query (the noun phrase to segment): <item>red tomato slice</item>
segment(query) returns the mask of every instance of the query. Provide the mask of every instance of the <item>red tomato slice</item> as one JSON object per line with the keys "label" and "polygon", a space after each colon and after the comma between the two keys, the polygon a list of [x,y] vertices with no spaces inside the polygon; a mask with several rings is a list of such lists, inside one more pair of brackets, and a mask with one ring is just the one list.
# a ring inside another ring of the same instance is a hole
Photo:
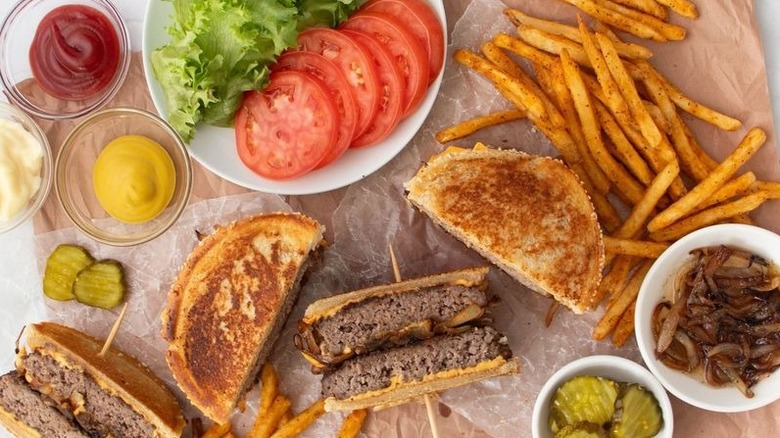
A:
{"label": "red tomato slice", "polygon": [[401,118],[403,106],[403,92],[405,88],[405,83],[399,67],[385,47],[373,38],[364,33],[347,29],[341,29],[343,34],[362,43],[369,49],[378,71],[381,90],[381,95],[379,111],[367,130],[352,142],[352,147],[360,147],[374,144],[384,139],[394,130]]}
{"label": "red tomato slice", "polygon": [[344,153],[349,147],[354,137],[358,114],[357,103],[349,88],[349,84],[338,67],[321,55],[313,52],[301,51],[287,51],[280,56],[276,63],[271,67],[272,71],[296,70],[305,72],[321,80],[329,90],[338,110],[340,119],[338,139],[331,151],[316,167],[320,168],[332,162]]}
{"label": "red tomato slice", "polygon": [[358,104],[359,111],[355,135],[359,135],[366,130],[378,111],[380,94],[378,75],[367,49],[354,41],[335,30],[327,28],[311,28],[298,35],[298,49],[314,52],[322,55],[339,67],[348,82]]}
{"label": "red tomato slice", "polygon": [[364,32],[374,38],[386,47],[401,68],[402,73],[406,80],[406,87],[404,91],[404,105],[403,116],[408,115],[417,108],[424,96],[428,83],[429,73],[428,58],[424,48],[416,38],[397,20],[375,12],[365,11],[352,16],[342,24],[342,28]]}
{"label": "red tomato slice", "polygon": [[303,72],[289,70],[272,73],[265,90],[246,92],[236,119],[236,138],[238,154],[243,163],[258,175],[273,179],[284,179],[298,176],[313,169],[328,155],[338,139],[339,114],[335,104],[325,84],[315,77]]}
{"label": "red tomato slice", "polygon": [[444,60],[444,38],[442,26],[437,16],[431,7],[424,0],[372,0],[362,6],[361,10],[377,12],[397,19],[406,25],[411,32],[427,49],[429,60],[430,72],[429,83],[434,81],[442,68]]}

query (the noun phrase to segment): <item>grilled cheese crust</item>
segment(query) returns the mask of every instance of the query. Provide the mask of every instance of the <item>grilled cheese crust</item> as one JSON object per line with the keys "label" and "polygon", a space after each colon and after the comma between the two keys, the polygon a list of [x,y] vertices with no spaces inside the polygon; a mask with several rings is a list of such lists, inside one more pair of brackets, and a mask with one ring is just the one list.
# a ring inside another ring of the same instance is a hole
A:
{"label": "grilled cheese crust", "polygon": [[602,233],[592,204],[577,176],[560,161],[547,157],[532,156],[518,151],[486,149],[443,154],[434,158],[405,185],[408,200],[447,231],[534,291],[551,296],[578,314],[589,310],[591,298],[600,283],[604,257]]}
{"label": "grilled cheese crust", "polygon": [[190,254],[171,289],[166,310],[162,314],[163,336],[169,343],[166,359],[178,384],[193,404],[212,420],[222,423],[227,421],[235,406],[254,382],[256,373],[268,354],[297,297],[297,287],[310,254],[322,241],[323,227],[313,219],[294,213],[275,213],[247,218],[222,227],[204,239]]}

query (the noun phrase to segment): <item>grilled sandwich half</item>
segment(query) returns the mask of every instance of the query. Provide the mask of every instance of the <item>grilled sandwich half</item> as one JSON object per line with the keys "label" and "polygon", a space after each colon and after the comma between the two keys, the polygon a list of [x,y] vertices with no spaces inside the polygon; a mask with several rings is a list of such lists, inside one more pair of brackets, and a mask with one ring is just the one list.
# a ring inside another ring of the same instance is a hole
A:
{"label": "grilled sandwich half", "polygon": [[321,244],[324,227],[314,220],[301,214],[275,213],[247,218],[220,228],[201,242],[188,257],[170,291],[167,307],[162,315],[163,336],[169,343],[166,358],[174,377],[191,402],[212,420],[221,423],[227,422],[233,410],[253,383],[297,298],[301,279],[311,259],[310,255]]}
{"label": "grilled sandwich half", "polygon": [[513,150],[499,150],[483,148],[441,154],[430,160],[405,186],[408,200],[440,226],[532,290],[552,297],[578,314],[588,310],[601,279],[601,272],[604,262],[604,250],[602,234],[592,203],[577,176],[561,162],[552,158],[535,156]]}

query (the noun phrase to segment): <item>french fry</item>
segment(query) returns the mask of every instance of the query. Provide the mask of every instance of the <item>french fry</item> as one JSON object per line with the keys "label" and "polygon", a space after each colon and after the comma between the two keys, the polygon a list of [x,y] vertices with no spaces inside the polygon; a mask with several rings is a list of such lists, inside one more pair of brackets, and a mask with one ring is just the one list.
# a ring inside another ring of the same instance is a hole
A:
{"label": "french fry", "polygon": [[264,415],[268,410],[276,397],[278,393],[278,376],[274,367],[270,362],[266,362],[261,369],[261,391],[258,415]]}
{"label": "french fry", "polygon": [[367,410],[363,409],[359,409],[351,412],[344,420],[338,434],[338,438],[353,438],[357,436],[361,429],[367,415]]}
{"label": "french fry", "polygon": [[602,340],[613,330],[618,323],[620,318],[629,306],[635,301],[642,283],[653,261],[645,261],[636,269],[628,283],[613,302],[607,308],[604,314],[594,329],[592,337],[596,340]]}
{"label": "french fry", "polygon": [[716,206],[698,213],[664,228],[652,233],[648,236],[651,240],[658,241],[668,241],[675,240],[691,232],[703,227],[743,214],[751,212],[760,206],[763,202],[769,198],[766,192],[760,191],[746,196],[734,201]]}
{"label": "french fry", "polygon": [[601,33],[605,35],[613,41],[617,43],[622,41],[614,32],[611,28],[600,21],[595,19],[594,26],[594,30],[599,33]]}
{"label": "french fry", "polygon": [[715,169],[720,164],[715,160],[704,150],[696,139],[695,136],[688,126],[683,122],[683,128],[691,148],[696,154],[701,162],[711,171]]}
{"label": "french fry", "polygon": [[220,438],[235,438],[235,435],[230,431],[229,430],[226,434],[222,435],[222,437]]}
{"label": "french fry", "polygon": [[680,41],[684,39],[686,35],[686,31],[683,27],[669,23],[648,14],[619,4],[609,0],[594,0],[598,5],[612,10],[649,27],[655,30],[668,40],[676,41]]}
{"label": "french fry", "polygon": [[619,214],[613,205],[609,201],[604,194],[600,192],[594,187],[590,177],[581,164],[580,162],[570,168],[579,176],[587,193],[589,194],[598,218],[601,224],[607,232],[611,232],[621,226],[622,221]]}
{"label": "french fry", "polygon": [[658,106],[650,102],[643,100],[642,102],[651,118],[656,125],[660,131],[668,135],[671,134],[671,124],[665,117]]}
{"label": "french fry", "polygon": [[568,51],[571,58],[583,67],[591,67],[590,62],[581,45],[575,42],[563,37],[547,33],[529,26],[521,24],[517,28],[518,35],[521,40],[534,47],[550,54],[559,55],[564,50]]}
{"label": "french fry", "polygon": [[691,99],[676,87],[655,68],[648,64],[647,68],[652,69],[656,76],[661,82],[666,90],[669,97],[679,108],[698,118],[716,126],[723,130],[732,131],[739,129],[742,125],[740,121],[720,113],[706,106]]}
{"label": "french fry", "polygon": [[[736,171],[766,142],[766,133],[757,127],[749,131],[749,132],[733,152],[713,171],[703,180],[682,198],[678,200],[651,220],[648,225],[648,230],[652,233],[667,227],[679,219],[685,216],[710,196],[736,173]],[[733,214],[742,213],[741,211]]]}
{"label": "french fry", "polygon": [[751,186],[751,191],[762,191],[766,193],[769,199],[780,199],[780,183],[775,182],[755,181]]}
{"label": "french fry", "polygon": [[620,239],[608,236],[604,236],[604,240],[605,250],[610,253],[634,256],[645,258],[657,258],[667,249],[669,245],[664,243],[625,239]]}
{"label": "french fry", "polygon": [[266,412],[259,412],[252,429],[247,436],[247,438],[267,438],[271,436],[277,428],[280,420],[290,408],[291,404],[290,400],[285,396],[280,394],[275,397],[269,408]]}
{"label": "french fry", "polygon": [[[551,80],[551,84],[553,95],[562,114],[567,124],[569,132],[574,141],[582,160],[581,162],[584,169],[592,182],[593,187],[602,194],[606,194],[609,190],[611,184],[609,180],[593,158],[587,145],[569,89],[567,88],[560,63],[555,63],[550,70],[552,76]],[[610,216],[607,221],[611,226],[620,221],[614,222],[615,217],[619,219],[619,214],[611,208],[614,214],[605,212],[608,208],[603,205],[601,211],[596,210],[601,218],[601,212]],[[601,199],[597,200],[594,199],[594,205],[601,203]],[[608,203],[604,197],[604,202]]]}
{"label": "french fry", "polygon": [[634,300],[620,318],[613,334],[612,341],[616,347],[622,347],[634,332],[634,320],[636,305],[636,300]]}
{"label": "french fry", "polygon": [[[538,18],[529,16],[518,10],[509,8],[505,10],[505,14],[515,26],[524,25],[540,30],[547,33],[564,37],[575,42],[582,43],[578,28],[553,21]],[[625,43],[617,40],[615,44],[617,50],[621,57],[632,59],[648,59],[652,56],[652,52],[645,47],[638,44]]]}
{"label": "french fry", "polygon": [[678,14],[688,18],[698,18],[699,14],[695,4],[688,0],[654,0],[657,2],[668,7],[673,11]]}
{"label": "french fry", "polygon": [[504,33],[500,33],[493,38],[493,42],[499,47],[510,51],[520,56],[529,60],[533,63],[549,69],[556,62],[556,58],[524,42],[510,36]]}
{"label": "french fry", "polygon": [[643,104],[633,81],[626,70],[624,64],[615,51],[612,41],[600,34],[596,34],[596,38],[610,72],[627,104],[631,113],[636,120],[642,134],[650,146],[654,147],[661,143],[661,134],[658,128],[653,121]]}
{"label": "french fry", "polygon": [[668,20],[668,11],[660,5],[654,0],[612,0],[616,3],[644,12],[664,21]]}
{"label": "french fry", "polygon": [[721,203],[737,196],[741,196],[748,191],[756,180],[756,178],[753,172],[746,172],[738,177],[734,178],[726,183],[722,186],[708,198],[695,208],[692,212],[693,214],[717,204]]}
{"label": "french fry", "polygon": [[206,431],[201,438],[220,438],[231,430],[231,425],[229,422],[224,424],[212,424]]}
{"label": "french fry", "polygon": [[324,406],[324,400],[320,399],[302,412],[293,418],[286,424],[278,429],[272,436],[274,438],[292,438],[298,435],[307,428],[315,421],[325,413]]}
{"label": "french fry", "polygon": [[485,58],[497,65],[500,68],[513,77],[519,77],[525,74],[523,70],[508,56],[497,46],[490,40],[487,40],[481,47],[481,51]]}
{"label": "french fry", "polygon": [[525,118],[527,114],[523,111],[518,109],[508,110],[495,112],[468,120],[438,132],[435,137],[437,141],[442,144],[465,137],[485,128]]}
{"label": "french fry", "polygon": [[736,215],[729,219],[730,222],[735,223],[750,225],[754,225],[754,223],[747,213],[743,213],[743,214]]}
{"label": "french fry", "polygon": [[613,268],[610,272],[611,274],[614,270],[614,275],[611,281],[613,283],[605,285],[607,288],[608,298],[606,307],[608,307],[619,297],[625,286],[630,279],[630,273],[642,260],[641,258],[627,255],[617,255],[614,260]]}
{"label": "french fry", "polygon": [[604,131],[610,139],[617,150],[617,155],[620,160],[641,183],[645,185],[649,185],[654,177],[653,173],[644,160],[634,148],[607,109],[599,102],[595,102],[594,106],[598,118]]}
{"label": "french fry", "polygon": [[632,34],[641,38],[650,39],[661,42],[667,41],[666,37],[662,35],[659,31],[643,23],[639,22],[632,18],[628,17],[613,10],[601,7],[591,0],[563,0],[563,1],[576,7],[589,15],[602,22]]}
{"label": "french fry", "polygon": [[565,80],[570,91],[583,128],[584,135],[593,156],[596,161],[612,183],[619,187],[634,204],[641,199],[644,189],[642,185],[633,178],[608,152],[601,137],[600,129],[591,104],[590,98],[580,75],[579,68],[568,55],[567,51],[563,50],[561,56]]}
{"label": "french fry", "polygon": [[631,238],[637,235],[643,228],[645,223],[649,218],[659,201],[679,174],[680,170],[678,163],[675,159],[667,165],[662,171],[657,174],[645,192],[643,197],[634,207],[632,211],[624,223],[613,235],[618,238]]}

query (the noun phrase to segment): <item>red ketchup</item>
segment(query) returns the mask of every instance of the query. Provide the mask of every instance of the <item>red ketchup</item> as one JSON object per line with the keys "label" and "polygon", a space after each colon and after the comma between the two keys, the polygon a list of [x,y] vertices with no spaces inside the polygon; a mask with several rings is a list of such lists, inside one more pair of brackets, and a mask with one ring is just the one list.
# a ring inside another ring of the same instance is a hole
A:
{"label": "red ketchup", "polygon": [[41,87],[52,96],[66,100],[80,100],[89,98],[99,93],[107,87],[112,80],[118,68],[120,52],[118,35],[113,25],[103,13],[91,7],[80,5],[65,5],[52,10],[40,22],[30,48],[29,58],[33,76]]}

